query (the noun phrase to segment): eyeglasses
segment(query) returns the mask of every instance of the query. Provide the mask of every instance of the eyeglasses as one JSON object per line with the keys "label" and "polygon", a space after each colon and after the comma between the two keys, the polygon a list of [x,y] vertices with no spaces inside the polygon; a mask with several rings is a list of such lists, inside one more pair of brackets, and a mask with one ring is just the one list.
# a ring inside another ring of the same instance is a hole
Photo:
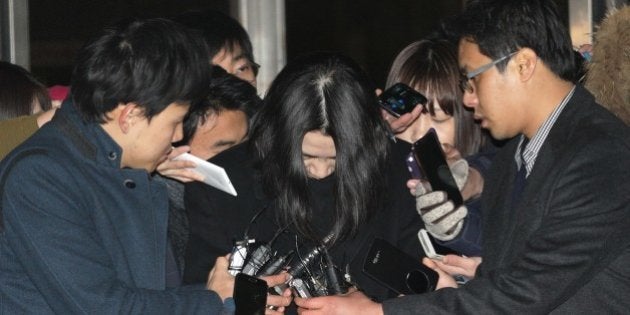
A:
{"label": "eyeglasses", "polygon": [[505,60],[510,58],[518,52],[514,52],[507,55],[494,60],[487,64],[481,66],[465,74],[463,73],[461,74],[460,83],[460,87],[463,92],[473,93],[474,89],[470,82],[470,80],[484,72],[490,69],[497,64]]}

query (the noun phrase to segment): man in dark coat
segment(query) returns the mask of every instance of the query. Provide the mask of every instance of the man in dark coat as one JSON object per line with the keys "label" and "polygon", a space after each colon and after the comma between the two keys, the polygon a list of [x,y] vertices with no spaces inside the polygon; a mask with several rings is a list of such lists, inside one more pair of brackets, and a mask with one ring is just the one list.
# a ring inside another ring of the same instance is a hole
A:
{"label": "man in dark coat", "polygon": [[[174,22],[160,19],[128,22],[106,30],[81,50],[73,73],[71,97],[51,121],[10,154],[0,165],[1,224],[0,229],[0,313],[59,314],[215,314],[234,311],[234,303],[230,303],[235,279],[227,273],[227,258],[218,259],[214,271],[203,285],[182,287],[167,237],[168,202],[165,185],[151,179],[151,173],[168,158],[172,143],[182,139],[182,122],[192,103],[202,97],[208,86],[209,73],[207,48],[202,40]],[[272,305],[288,305],[288,297],[273,297],[267,302]],[[278,283],[286,279],[280,277],[270,282]]]}

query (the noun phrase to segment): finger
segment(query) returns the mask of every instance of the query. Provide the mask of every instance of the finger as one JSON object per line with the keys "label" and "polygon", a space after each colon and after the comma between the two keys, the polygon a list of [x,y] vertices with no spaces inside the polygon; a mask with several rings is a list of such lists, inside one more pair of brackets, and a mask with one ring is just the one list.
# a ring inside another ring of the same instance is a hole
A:
{"label": "finger", "polygon": [[412,115],[409,113],[402,115],[398,118],[393,120],[387,120],[390,124],[391,128],[395,133],[399,133],[405,130],[411,123],[414,119]]}
{"label": "finger", "polygon": [[197,166],[195,162],[187,160],[170,160],[167,165],[168,165],[170,169],[180,169],[193,168]]}
{"label": "finger", "polygon": [[461,226],[465,223],[461,219],[457,220],[453,220],[447,215],[446,219],[442,219],[442,220],[432,225],[430,233],[434,233],[438,235],[453,234],[457,229],[457,231],[461,230]]}
{"label": "finger", "polygon": [[182,182],[201,181],[205,180],[205,176],[198,172],[190,169],[180,169],[176,170],[171,170],[164,172],[159,173],[164,176],[170,177],[178,180]]}
{"label": "finger", "polygon": [[215,261],[215,269],[223,269],[227,270],[227,269],[229,265],[229,255],[225,256],[219,256]]}
{"label": "finger", "polygon": [[291,302],[291,298],[283,295],[282,296],[278,295],[267,294],[267,300],[266,304],[272,306],[280,307],[284,307],[288,306]]}
{"label": "finger", "polygon": [[286,273],[280,273],[280,274],[269,276],[264,277],[260,278],[264,280],[268,283],[266,284],[270,287],[273,287],[286,282],[287,280],[288,274]]}
{"label": "finger", "polygon": [[448,254],[450,255],[445,255],[443,262],[446,265],[459,267],[466,268],[477,265],[481,262],[481,257],[464,257],[456,255]]}
{"label": "finger", "polygon": [[419,184],[419,180],[417,179],[411,179],[406,182],[406,186],[409,188],[410,192],[414,193],[417,185]]}
{"label": "finger", "polygon": [[157,171],[164,175],[167,172],[174,170],[181,169],[193,168],[197,165],[195,163],[191,161],[168,159],[158,165],[156,169],[157,169]]}
{"label": "finger", "polygon": [[182,145],[184,146],[175,147],[172,149],[169,155],[169,159],[190,151],[190,146],[186,145]]}
{"label": "finger", "polygon": [[384,120],[389,123],[389,121],[394,119],[394,117],[385,110],[383,109],[381,109],[381,115]]}
{"label": "finger", "polygon": [[[443,191],[435,191],[416,197],[416,209],[423,212],[447,201],[447,194]],[[424,215],[424,213],[419,213],[420,215]],[[453,207],[452,204],[451,202],[451,207]],[[425,221],[428,222],[433,222],[431,221]],[[449,211],[453,209],[451,208]]]}
{"label": "finger", "polygon": [[[432,219],[434,220],[429,222],[441,226],[444,230],[444,232],[449,231],[457,224],[467,216],[467,208],[462,206],[459,207],[452,211],[453,204],[450,200],[444,204],[439,206],[436,208],[429,211],[423,215],[423,221],[425,216],[427,220]],[[435,211],[442,212],[443,216],[436,218],[435,217],[440,215],[440,213],[437,213],[433,216],[431,216]],[[451,204],[447,207],[442,207],[449,204]]]}
{"label": "finger", "polygon": [[452,287],[457,288],[457,284],[454,279],[454,278],[449,275],[444,271],[438,267],[437,262],[425,257],[422,262],[428,267],[437,272],[439,277],[438,282],[436,286],[436,290],[439,289],[446,287]]}
{"label": "finger", "polygon": [[411,194],[414,195],[416,197],[418,197],[426,194],[430,192],[431,192],[430,185],[428,182],[421,180],[417,180],[417,183],[415,187],[415,191]]}
{"label": "finger", "polygon": [[298,307],[310,310],[315,310],[323,308],[322,301],[323,298],[302,298],[296,297],[295,296],[294,301]]}
{"label": "finger", "polygon": [[418,206],[422,211],[421,215],[424,221],[430,223],[437,223],[437,221],[454,210],[454,206],[452,202],[446,199],[446,193],[442,191],[436,191],[419,197],[417,202]]}

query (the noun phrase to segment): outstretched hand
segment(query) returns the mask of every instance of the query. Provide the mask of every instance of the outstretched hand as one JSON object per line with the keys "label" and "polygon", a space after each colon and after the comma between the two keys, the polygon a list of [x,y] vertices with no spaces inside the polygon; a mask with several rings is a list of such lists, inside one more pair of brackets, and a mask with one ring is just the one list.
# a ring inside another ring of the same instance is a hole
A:
{"label": "outstretched hand", "polygon": [[[285,309],[292,301],[292,296],[291,291],[288,287],[281,295],[267,294],[267,307],[265,311],[265,315],[270,315],[283,314]],[[286,282],[288,278],[288,273],[282,273],[270,276],[260,277],[267,282],[268,287],[273,287],[277,286]]]}
{"label": "outstretched hand", "polygon": [[439,276],[438,281],[436,286],[436,290],[447,287],[456,288],[458,287],[457,283],[453,277],[439,267],[438,262],[431,259],[425,257],[422,262],[426,266],[437,272]]}
{"label": "outstretched hand", "polygon": [[469,279],[474,278],[476,271],[478,267],[482,261],[482,257],[464,257],[450,254],[443,257],[442,261],[435,261],[436,265],[442,270],[451,275],[462,275]]}

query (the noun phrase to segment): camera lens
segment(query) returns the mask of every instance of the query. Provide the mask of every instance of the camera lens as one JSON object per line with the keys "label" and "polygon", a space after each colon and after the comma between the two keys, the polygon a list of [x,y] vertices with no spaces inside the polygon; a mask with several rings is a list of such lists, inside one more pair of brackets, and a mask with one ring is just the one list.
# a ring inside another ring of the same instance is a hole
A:
{"label": "camera lens", "polygon": [[416,269],[411,271],[407,274],[406,281],[407,287],[414,293],[418,294],[427,292],[429,288],[428,279],[424,272]]}

